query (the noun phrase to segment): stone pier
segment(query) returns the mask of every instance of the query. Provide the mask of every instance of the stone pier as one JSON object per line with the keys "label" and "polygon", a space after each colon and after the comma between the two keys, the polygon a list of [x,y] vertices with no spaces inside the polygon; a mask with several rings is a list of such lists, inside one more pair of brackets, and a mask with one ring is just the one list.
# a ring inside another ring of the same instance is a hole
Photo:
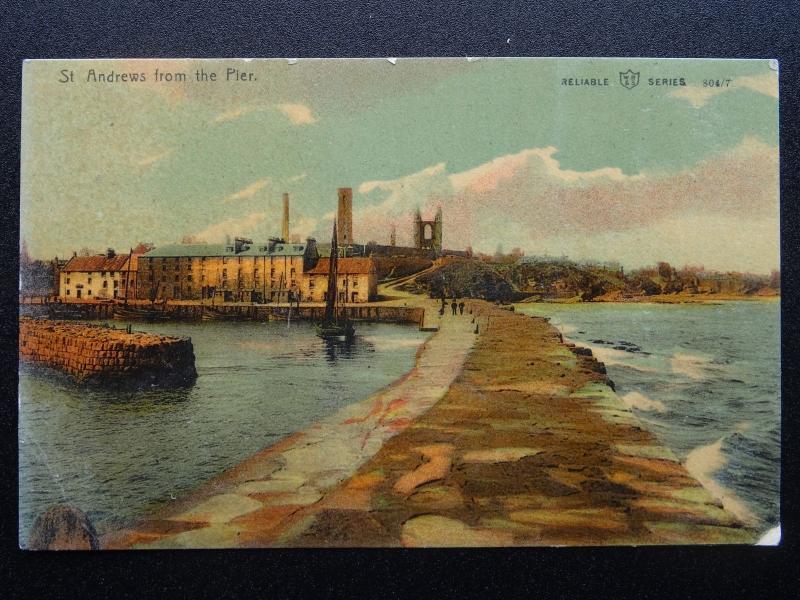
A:
{"label": "stone pier", "polygon": [[161,336],[143,333],[129,333],[125,330],[90,324],[29,318],[22,317],[19,321],[19,361],[51,368],[67,374],[79,383],[116,383],[129,382],[138,385],[181,385],[193,382],[196,378],[193,347],[190,339]]}
{"label": "stone pier", "polygon": [[[417,365],[408,375],[386,389],[261,452],[127,530],[109,534],[100,542],[104,548],[172,548],[293,546],[458,546],[754,543],[754,531],[739,520],[693,478],[670,450],[662,446],[617,396],[602,364],[589,354],[566,344],[546,319],[525,316],[478,301],[469,301],[464,316],[446,313],[418,355]],[[429,310],[434,301],[418,300]]]}

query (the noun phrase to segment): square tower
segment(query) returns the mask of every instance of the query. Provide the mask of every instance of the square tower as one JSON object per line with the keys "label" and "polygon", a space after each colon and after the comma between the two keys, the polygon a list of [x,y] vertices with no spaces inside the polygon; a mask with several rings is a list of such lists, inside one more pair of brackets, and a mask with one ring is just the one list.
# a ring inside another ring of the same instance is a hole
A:
{"label": "square tower", "polygon": [[337,232],[337,242],[339,246],[347,247],[353,244],[352,223],[352,188],[338,188],[338,195]]}

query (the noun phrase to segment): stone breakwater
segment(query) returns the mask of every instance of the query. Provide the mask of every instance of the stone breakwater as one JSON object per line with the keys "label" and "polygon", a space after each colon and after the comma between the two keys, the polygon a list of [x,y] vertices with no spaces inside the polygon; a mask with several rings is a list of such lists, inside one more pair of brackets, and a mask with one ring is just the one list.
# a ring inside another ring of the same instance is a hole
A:
{"label": "stone breakwater", "polygon": [[[259,453],[125,531],[110,534],[100,542],[103,548],[166,548],[302,546],[482,546],[754,543],[754,534],[693,478],[675,455],[660,444],[613,391],[602,364],[586,351],[566,344],[546,319],[528,317],[471,300],[464,315],[443,315],[439,329],[421,349],[415,369],[396,384]],[[430,311],[437,303],[419,300]]]}
{"label": "stone breakwater", "polygon": [[135,333],[97,325],[27,318],[19,319],[19,357],[21,361],[48,367],[67,374],[79,383],[99,383],[132,382],[138,385],[181,385],[193,382],[197,375],[195,367],[193,346],[190,339]]}

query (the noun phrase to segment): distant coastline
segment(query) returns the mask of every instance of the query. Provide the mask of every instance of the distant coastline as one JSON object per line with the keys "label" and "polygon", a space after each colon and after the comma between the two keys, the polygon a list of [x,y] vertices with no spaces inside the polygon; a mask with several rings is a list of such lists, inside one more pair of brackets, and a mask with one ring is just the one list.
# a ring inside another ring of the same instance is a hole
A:
{"label": "distant coastline", "polygon": [[587,301],[583,300],[579,297],[569,298],[549,298],[534,300],[529,299],[518,302],[522,304],[530,303],[553,304],[590,304],[594,303],[617,304],[647,303],[652,304],[719,304],[725,302],[748,301],[779,302],[781,298],[780,294],[763,295],[731,294],[664,294],[662,295],[626,297],[614,298],[606,298],[600,297]]}

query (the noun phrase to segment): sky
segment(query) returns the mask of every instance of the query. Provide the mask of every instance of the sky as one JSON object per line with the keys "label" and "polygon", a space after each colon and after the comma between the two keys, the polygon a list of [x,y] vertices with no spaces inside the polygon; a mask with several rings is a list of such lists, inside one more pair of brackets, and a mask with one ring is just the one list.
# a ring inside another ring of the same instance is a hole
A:
{"label": "sky", "polygon": [[[24,65],[21,209],[21,235],[33,257],[68,256],[81,248],[126,250],[138,242],[174,243],[189,235],[212,243],[237,234],[260,240],[280,234],[282,192],[291,194],[291,234],[328,242],[339,187],[353,187],[354,239],[386,243],[395,224],[398,244],[411,244],[413,214],[418,206],[429,219],[442,205],[444,247],[493,253],[518,247],[530,255],[567,255],[574,259],[615,260],[630,269],[664,260],[676,265],[764,273],[779,267],[778,137],[777,72],[767,60],[505,59],[460,59],[334,60],[160,60],[28,61]],[[96,74],[144,73],[145,81],[104,83],[92,80]],[[564,78],[608,78],[609,86],[562,86]],[[640,85],[628,90],[619,84],[620,71],[639,71]],[[155,70],[162,74],[186,73],[188,81],[156,81]],[[682,78],[687,86],[649,85],[648,80]],[[250,80],[226,80],[227,68],[251,73]],[[217,81],[195,81],[196,70],[217,73]],[[721,80],[723,87],[704,87],[703,79]]]}

